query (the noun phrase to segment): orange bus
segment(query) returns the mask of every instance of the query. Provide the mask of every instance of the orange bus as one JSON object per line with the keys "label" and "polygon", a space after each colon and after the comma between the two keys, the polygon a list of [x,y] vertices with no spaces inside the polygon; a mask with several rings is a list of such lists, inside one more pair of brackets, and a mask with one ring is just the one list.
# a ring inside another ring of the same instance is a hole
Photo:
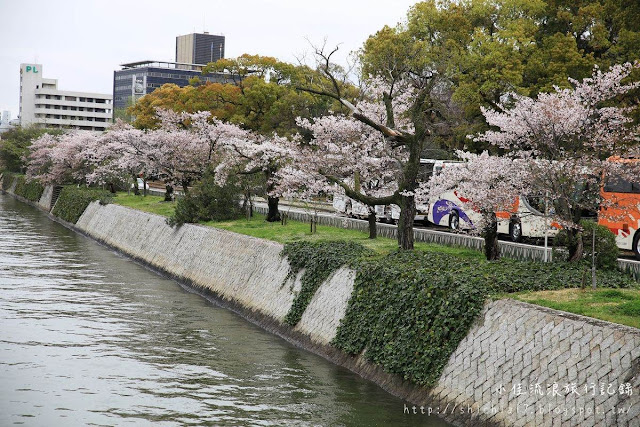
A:
{"label": "orange bus", "polygon": [[[601,191],[602,201],[598,216],[598,223],[608,228],[615,234],[617,246],[622,249],[631,250],[635,253],[635,257],[640,261],[640,179],[632,181],[619,177],[605,176]],[[613,157],[608,160],[633,165],[639,165],[640,159],[622,159],[618,157]]]}

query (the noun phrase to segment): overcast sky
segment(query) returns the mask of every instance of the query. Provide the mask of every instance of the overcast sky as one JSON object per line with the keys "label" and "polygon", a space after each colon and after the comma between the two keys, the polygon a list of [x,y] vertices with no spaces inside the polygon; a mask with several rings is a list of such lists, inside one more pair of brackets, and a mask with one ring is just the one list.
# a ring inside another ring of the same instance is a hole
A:
{"label": "overcast sky", "polygon": [[17,117],[19,98],[19,63],[39,63],[43,65],[43,77],[58,79],[58,89],[105,93],[112,93],[113,73],[119,64],[147,59],[175,61],[175,36],[205,30],[213,34],[226,35],[226,58],[246,53],[274,56],[284,61],[295,62],[297,57],[310,50],[308,40],[319,45],[326,37],[329,45],[340,44],[342,62],[347,53],[360,47],[367,37],[386,25],[392,26],[403,19],[414,0],[241,0],[237,1],[201,0],[101,0],[0,0],[0,110],[10,110],[12,118]]}

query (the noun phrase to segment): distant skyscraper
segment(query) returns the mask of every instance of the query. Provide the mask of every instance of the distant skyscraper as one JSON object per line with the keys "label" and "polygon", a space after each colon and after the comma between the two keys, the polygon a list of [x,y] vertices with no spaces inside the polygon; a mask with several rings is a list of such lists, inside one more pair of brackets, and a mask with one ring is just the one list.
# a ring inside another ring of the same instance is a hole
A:
{"label": "distant skyscraper", "polygon": [[203,33],[193,33],[176,37],[176,62],[190,64],[207,64],[210,62],[214,62],[224,57],[225,41],[225,37],[220,35],[212,35],[205,32]]}

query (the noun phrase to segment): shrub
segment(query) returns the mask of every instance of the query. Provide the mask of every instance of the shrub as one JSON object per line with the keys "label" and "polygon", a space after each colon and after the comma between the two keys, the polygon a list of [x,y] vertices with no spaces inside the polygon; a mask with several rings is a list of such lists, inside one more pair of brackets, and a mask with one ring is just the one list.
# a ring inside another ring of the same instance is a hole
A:
{"label": "shrub", "polygon": [[[593,221],[588,221],[582,220],[579,225],[584,229],[581,235],[583,246],[583,259],[587,260],[590,265],[591,261],[593,242],[593,234],[594,228],[596,235],[595,247],[596,257],[595,262],[598,269],[608,269],[612,270],[617,268],[617,259],[619,256],[619,250],[615,240],[615,236],[607,227],[600,225]],[[567,246],[572,242],[568,242],[570,238],[565,230],[561,230],[556,237],[554,242],[555,246]],[[554,257],[558,257],[562,258],[564,254],[554,250]]]}
{"label": "shrub", "polygon": [[21,196],[30,201],[35,202],[39,201],[39,200],[42,195],[44,188],[38,181],[34,180],[26,181],[24,176],[21,175],[16,177],[17,183],[16,182],[15,195]]}
{"label": "shrub", "polygon": [[174,215],[173,215],[166,221],[171,226],[209,221],[220,221],[236,219],[244,215],[244,211],[240,203],[240,199],[241,193],[240,189],[233,180],[229,180],[223,187],[216,184],[213,173],[207,173],[202,180],[194,186],[188,194],[177,201]]}
{"label": "shrub", "polygon": [[101,204],[106,204],[110,202],[112,198],[111,193],[100,189],[82,188],[71,186],[64,186],[61,192],[54,208],[52,214],[68,222],[75,224],[87,207],[92,201],[99,200]]}

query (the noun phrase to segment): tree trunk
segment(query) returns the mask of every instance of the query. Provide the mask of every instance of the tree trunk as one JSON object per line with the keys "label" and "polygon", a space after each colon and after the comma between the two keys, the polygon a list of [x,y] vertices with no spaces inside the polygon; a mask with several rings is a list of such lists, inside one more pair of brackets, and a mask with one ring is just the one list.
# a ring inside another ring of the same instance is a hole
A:
{"label": "tree trunk", "polygon": [[415,202],[413,196],[401,196],[400,208],[401,208],[400,216],[397,229],[398,237],[398,244],[400,249],[405,250],[412,250],[414,247],[414,239],[413,230],[415,215]]}
{"label": "tree trunk", "polygon": [[496,216],[494,212],[485,213],[484,217],[485,223],[483,228],[483,232],[485,243],[484,251],[487,260],[491,261],[499,259],[498,233],[497,231],[498,225]]}
{"label": "tree trunk", "polygon": [[133,187],[134,195],[138,196],[139,195],[140,195],[139,189],[137,183],[137,176],[135,175],[134,174],[133,179],[134,184]]}
{"label": "tree trunk", "polygon": [[567,229],[568,241],[567,247],[568,251],[568,262],[580,261],[582,259],[584,250],[583,243],[582,235],[582,231],[575,229]]}
{"label": "tree trunk", "polygon": [[173,200],[173,188],[170,184],[166,184],[165,187],[165,195],[164,200],[165,202],[169,202]]}
{"label": "tree trunk", "polygon": [[115,186],[113,182],[109,182],[109,188],[111,193],[113,194],[117,193],[116,192]]}
{"label": "tree trunk", "polygon": [[377,228],[376,215],[374,210],[370,210],[368,218],[369,235],[369,239],[376,239],[377,237]]}
{"label": "tree trunk", "polygon": [[281,220],[281,219],[278,207],[279,203],[279,198],[277,197],[268,196],[268,211],[266,220],[269,222],[276,222]]}
{"label": "tree trunk", "polygon": [[186,195],[188,194],[188,182],[186,181],[182,181],[183,194]]}

